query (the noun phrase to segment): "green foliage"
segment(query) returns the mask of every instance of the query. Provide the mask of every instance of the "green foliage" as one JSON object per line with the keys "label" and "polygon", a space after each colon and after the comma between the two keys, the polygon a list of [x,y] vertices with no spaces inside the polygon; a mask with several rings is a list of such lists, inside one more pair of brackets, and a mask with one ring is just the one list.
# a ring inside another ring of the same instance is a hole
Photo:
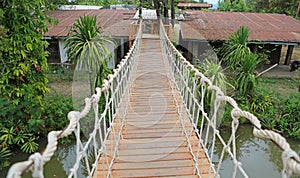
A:
{"label": "green foliage", "polygon": [[269,92],[262,88],[257,88],[257,91],[256,89],[255,94],[251,99],[249,105],[250,103],[250,110],[255,112],[258,113],[263,113],[267,111],[271,106],[274,106],[277,101],[277,100],[273,94]]}
{"label": "green foliage", "polygon": [[280,121],[279,128],[277,128],[281,131],[286,133],[291,137],[300,139],[300,94],[299,92],[296,92],[288,97],[283,101],[282,108],[282,117]]}
{"label": "green foliage", "polygon": [[[203,54],[203,57],[204,61],[202,62],[197,60],[197,64],[196,66],[199,70],[201,72],[207,77],[209,78],[213,85],[214,85],[218,86],[221,90],[225,92],[227,86],[233,87],[227,80],[227,78],[221,65],[221,61],[218,61],[217,55],[212,51],[208,51]],[[207,89],[205,93],[205,106],[209,107],[205,109],[209,110],[210,108],[209,106],[213,106],[213,103],[215,99],[215,92],[212,91]],[[201,84],[200,83],[198,87],[199,89]],[[198,91],[200,92],[200,88]]]}
{"label": "green foliage", "polygon": [[142,4],[142,7],[148,9],[153,9],[154,7],[152,5],[152,0],[144,0]]}
{"label": "green foliage", "polygon": [[276,126],[280,117],[279,112],[279,105],[280,101],[277,97],[277,95],[266,89],[265,88],[257,87],[254,94],[247,104],[250,106],[249,110],[255,114],[260,120],[264,128],[270,129],[274,129]]}
{"label": "green foliage", "polygon": [[272,13],[276,13],[285,14],[291,16],[296,16],[296,13],[298,4],[298,0],[288,0],[290,1],[284,0],[271,0],[273,1],[267,0],[254,0],[256,1],[244,0],[227,0],[223,2],[219,2],[219,8],[217,8],[221,11],[225,11],[246,12],[253,12]]}
{"label": "green foliage", "polygon": [[[42,9],[43,3],[42,1],[6,1],[2,3],[3,17],[0,18],[0,22],[3,27],[7,29],[5,44],[5,50],[1,51],[1,57],[0,59],[2,64],[0,67],[0,96],[7,104],[9,102],[14,105],[15,109],[18,109],[19,115],[24,123],[26,119],[38,116],[38,112],[33,111],[40,106],[40,102],[44,94],[48,91],[46,86],[47,80],[45,73],[47,66],[46,58],[47,54],[45,50],[47,43],[43,39],[42,32],[47,31],[47,26],[45,21],[46,17],[44,14]],[[5,118],[3,112],[1,117]]]}
{"label": "green foliage", "polygon": [[254,73],[256,69],[261,62],[261,61],[256,54],[251,53],[247,55],[246,55],[242,61],[241,62],[239,67],[237,67],[238,74],[236,76],[236,88],[240,95],[246,96],[248,95],[250,97],[252,96],[257,84],[257,79]]}
{"label": "green foliage", "polygon": [[[77,70],[87,69],[87,71],[91,75],[92,72],[96,72],[98,74],[97,79],[95,83],[96,84],[102,85],[103,79],[107,76],[109,72],[107,69],[107,64],[108,60],[111,56],[110,49],[109,51],[108,45],[115,46],[115,43],[108,38],[104,37],[102,34],[103,32],[101,28],[97,26],[97,21],[96,16],[90,17],[92,16],[84,16],[77,19],[70,32],[66,40],[66,44],[67,52],[69,59],[75,64],[77,64]],[[94,83],[90,78],[91,90],[92,95],[94,91],[92,87],[92,83]]]}
{"label": "green foliage", "polygon": [[251,51],[249,47],[247,46],[249,34],[249,29],[243,26],[241,26],[236,32],[229,36],[229,40],[226,41],[221,49],[221,54],[223,57],[222,61],[223,60],[226,63],[229,68],[234,70],[235,69],[240,66],[243,59],[250,54],[251,54]]}
{"label": "green foliage", "polygon": [[31,138],[21,146],[21,150],[24,152],[29,153],[35,152],[37,150],[38,146],[38,144],[34,141],[37,140],[33,137]]}
{"label": "green foliage", "polygon": [[23,151],[29,153],[35,152],[37,150],[38,146],[38,144],[34,141],[38,138],[32,134],[25,133],[25,131],[24,130],[20,130],[13,127],[9,128],[2,128],[0,131],[0,136],[1,134],[0,141],[1,145],[0,146],[0,170],[9,165],[9,159],[11,155],[11,151],[9,150],[19,148]]}
{"label": "green foliage", "polygon": [[43,0],[5,0],[0,5],[0,83],[0,128],[1,138],[0,136],[1,150],[6,153],[8,150],[17,149],[21,149],[28,152],[32,152],[37,149],[37,145],[36,141],[38,133],[34,129],[31,120],[40,119],[42,101],[44,96],[47,91],[47,82],[46,71],[48,67],[47,62],[47,53],[44,49],[49,45],[43,38],[43,33],[47,31],[47,21],[52,21],[44,13],[48,8]]}
{"label": "green foliage", "polygon": [[211,80],[213,84],[219,87],[223,90],[225,90],[227,85],[231,85],[227,82],[226,74],[225,76],[224,71],[221,65],[221,61],[218,61],[218,58],[214,51],[207,51],[204,55],[204,61],[203,63],[199,63],[199,61],[197,61],[197,68],[207,77]]}
{"label": "green foliage", "polygon": [[228,70],[233,71],[231,72],[235,77],[235,87],[239,94],[245,96],[251,97],[255,89],[257,82],[256,76],[254,75],[255,71],[258,66],[262,61],[262,57],[266,57],[264,55],[252,53],[250,49],[247,45],[248,44],[249,30],[245,27],[241,25],[240,29],[231,35],[230,36],[228,41],[226,41],[220,51],[223,58],[222,60],[226,63]]}
{"label": "green foliage", "polygon": [[276,13],[285,14],[291,16],[296,16],[296,13],[298,5],[298,0],[288,0],[290,1],[284,0],[271,0],[273,1],[267,0],[258,0],[254,1],[247,1],[248,6],[250,7],[251,11],[256,12],[263,12]]}
{"label": "green foliage", "polygon": [[12,154],[10,150],[6,147],[4,147],[0,146],[0,170],[5,167],[9,166],[9,159]]}
{"label": "green foliage", "polygon": [[240,12],[246,12],[250,11],[250,9],[245,0],[230,0],[232,1],[227,0],[223,2],[219,2],[219,7],[217,8],[221,11],[225,11]]}
{"label": "green foliage", "polygon": [[63,97],[59,95],[56,95],[52,96],[48,96],[45,98],[45,102],[43,103],[42,112],[43,123],[43,127],[40,131],[47,133],[47,131],[56,130],[60,130],[67,126],[69,122],[68,118],[67,120],[67,115],[72,109],[73,111],[72,98],[69,98]]}

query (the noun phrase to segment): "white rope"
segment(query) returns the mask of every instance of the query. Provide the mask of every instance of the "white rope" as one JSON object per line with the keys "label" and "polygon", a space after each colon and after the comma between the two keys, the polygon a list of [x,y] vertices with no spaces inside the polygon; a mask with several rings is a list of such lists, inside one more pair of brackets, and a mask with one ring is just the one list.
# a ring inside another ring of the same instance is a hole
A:
{"label": "white rope", "polygon": [[[188,113],[189,118],[183,117],[181,112],[180,115],[180,119],[188,119],[194,127],[194,130],[200,140],[198,150],[202,147],[206,156],[210,161],[211,167],[215,177],[219,177],[222,162],[226,153],[230,156],[234,164],[234,168],[232,177],[236,177],[237,171],[238,169],[243,177],[248,177],[243,168],[243,165],[237,160],[236,151],[235,134],[239,125],[239,119],[242,117],[248,119],[254,127],[253,132],[254,136],[259,138],[268,139],[274,142],[282,151],[282,158],[283,164],[282,177],[289,177],[293,174],[300,175],[300,159],[298,154],[292,150],[284,137],[274,131],[268,130],[263,130],[259,121],[256,116],[246,111],[241,110],[238,106],[235,100],[228,96],[226,96],[218,86],[214,86],[211,81],[186,60],[173,45],[168,38],[164,30],[163,25],[161,25],[161,42],[163,50],[167,55],[166,60],[168,60],[172,75],[171,80],[177,83],[175,90],[179,91],[184,105],[186,107],[184,111],[179,108],[179,111]],[[216,124],[216,115],[218,111],[218,108],[221,102],[229,103],[232,107],[231,114],[232,118],[231,129],[231,135],[227,143],[223,139],[218,130]],[[213,107],[213,113],[210,119],[204,109],[204,96],[207,89],[215,91],[215,101]],[[217,138],[223,147],[218,164],[215,168],[211,161],[214,157],[213,151],[215,147],[215,142]],[[194,90],[196,89],[195,85],[198,85],[198,80],[200,80],[201,88],[201,96],[196,96]],[[190,150],[195,162],[195,165],[201,167],[201,163],[197,162],[199,154],[194,155],[193,150]],[[202,115],[200,130],[197,126],[200,113]],[[193,84],[191,87],[189,81],[192,80],[190,73],[194,73]],[[199,114],[195,114],[195,108],[199,108]],[[200,176],[198,171],[202,171],[196,168],[196,175]],[[206,146],[210,146],[210,155]],[[187,132],[185,129],[184,134],[188,137]],[[209,133],[213,133],[212,137],[209,137]],[[190,143],[189,137],[186,141]]]}

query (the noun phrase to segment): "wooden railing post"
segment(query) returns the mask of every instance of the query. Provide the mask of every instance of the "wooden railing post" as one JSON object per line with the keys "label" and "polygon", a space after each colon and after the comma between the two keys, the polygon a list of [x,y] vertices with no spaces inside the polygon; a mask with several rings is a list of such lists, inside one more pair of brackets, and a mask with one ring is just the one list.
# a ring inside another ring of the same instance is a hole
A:
{"label": "wooden railing post", "polygon": [[172,40],[172,28],[171,24],[164,24],[164,27],[168,37],[170,40],[171,42]]}
{"label": "wooden railing post", "polygon": [[140,25],[135,22],[133,22],[129,24],[129,48],[131,48],[133,44],[133,43],[136,38],[138,32],[139,26]]}

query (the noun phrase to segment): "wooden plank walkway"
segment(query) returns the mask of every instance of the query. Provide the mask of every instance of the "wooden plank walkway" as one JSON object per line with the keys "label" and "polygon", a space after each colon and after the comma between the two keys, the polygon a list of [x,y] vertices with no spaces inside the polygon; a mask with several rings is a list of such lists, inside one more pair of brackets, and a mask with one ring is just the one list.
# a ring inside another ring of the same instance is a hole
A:
{"label": "wooden plank walkway", "polygon": [[[160,43],[158,36],[154,39],[152,34],[151,38],[143,38],[141,51],[135,79],[130,100],[128,112],[126,116],[126,123],[123,129],[122,138],[119,146],[118,155],[115,159],[112,168],[112,177],[198,177],[194,174],[194,162],[187,145],[187,140],[183,134],[181,125],[178,116],[177,110],[168,80],[167,71],[164,65]],[[202,177],[208,177],[209,167],[209,163],[205,156],[199,159],[201,162]],[[102,156],[99,161],[98,169],[96,177],[104,177],[107,168],[106,164],[102,165]],[[194,135],[189,138],[193,141],[193,147],[197,151],[198,138]],[[107,148],[111,143],[110,139],[107,141]],[[111,160],[111,155],[107,153],[108,159]],[[200,154],[204,155],[201,150]],[[190,124],[185,124],[190,127]]]}

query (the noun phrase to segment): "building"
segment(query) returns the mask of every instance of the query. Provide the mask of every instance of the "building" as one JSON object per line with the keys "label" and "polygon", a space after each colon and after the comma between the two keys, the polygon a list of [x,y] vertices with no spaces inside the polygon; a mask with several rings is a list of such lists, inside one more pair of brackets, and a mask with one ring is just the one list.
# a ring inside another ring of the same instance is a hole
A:
{"label": "building", "polygon": [[[179,39],[178,43],[187,58],[193,62],[197,59],[201,59],[201,55],[208,49],[221,46],[228,38],[233,33],[239,29],[242,25],[250,29],[249,46],[253,52],[260,52],[262,49],[270,51],[269,58],[272,64],[279,63],[282,47],[287,46],[287,53],[285,57],[285,64],[289,64],[291,59],[294,47],[300,43],[300,21],[282,14],[247,13],[241,12],[221,12],[187,11],[183,11],[183,17],[179,22],[180,28]],[[70,29],[79,17],[85,15],[96,15],[100,26],[107,32],[106,35],[112,37],[117,43],[118,47],[114,51],[115,56],[114,61],[109,62],[113,67],[127,52],[129,48],[129,35],[130,25],[138,20],[138,12],[135,10],[116,10],[100,9],[98,10],[57,10],[47,13],[52,17],[59,20],[59,24],[50,26],[48,32],[44,34],[45,38],[50,44],[48,50],[50,54],[48,58],[48,63],[63,63],[68,61],[66,54],[65,44],[64,40],[68,34]],[[142,18],[155,22],[156,15],[154,10],[143,10]],[[144,31],[154,32],[158,30],[150,24],[146,23],[144,26]]]}
{"label": "building", "polygon": [[270,51],[269,58],[272,64],[279,63],[282,47],[284,45],[288,46],[287,53],[285,60],[285,64],[289,64],[294,46],[299,45],[300,41],[300,21],[282,14],[251,13],[237,12],[218,12],[184,11],[184,20],[180,22],[181,30],[179,43],[185,50],[185,56],[194,61],[196,58],[200,58],[200,56],[207,48],[208,50],[207,41],[212,47],[217,47],[227,40],[230,35],[236,31],[242,26],[248,27],[250,32],[249,41],[249,46],[253,52],[257,52],[261,50],[259,46]]}
{"label": "building", "polygon": [[49,31],[44,34],[45,39],[49,42],[49,46],[47,50],[50,52],[48,59],[48,63],[63,63],[69,61],[66,54],[65,43],[65,39],[68,35],[69,31],[77,19],[81,16],[88,15],[93,16],[97,16],[97,20],[100,27],[104,29],[105,33],[104,35],[109,36],[117,43],[117,48],[113,49],[114,60],[110,61],[110,65],[113,66],[126,54],[129,49],[129,26],[134,20],[130,19],[135,15],[136,10],[119,10],[96,9],[92,10],[56,10],[52,11],[47,14],[57,20],[58,20],[58,25],[49,25]]}

